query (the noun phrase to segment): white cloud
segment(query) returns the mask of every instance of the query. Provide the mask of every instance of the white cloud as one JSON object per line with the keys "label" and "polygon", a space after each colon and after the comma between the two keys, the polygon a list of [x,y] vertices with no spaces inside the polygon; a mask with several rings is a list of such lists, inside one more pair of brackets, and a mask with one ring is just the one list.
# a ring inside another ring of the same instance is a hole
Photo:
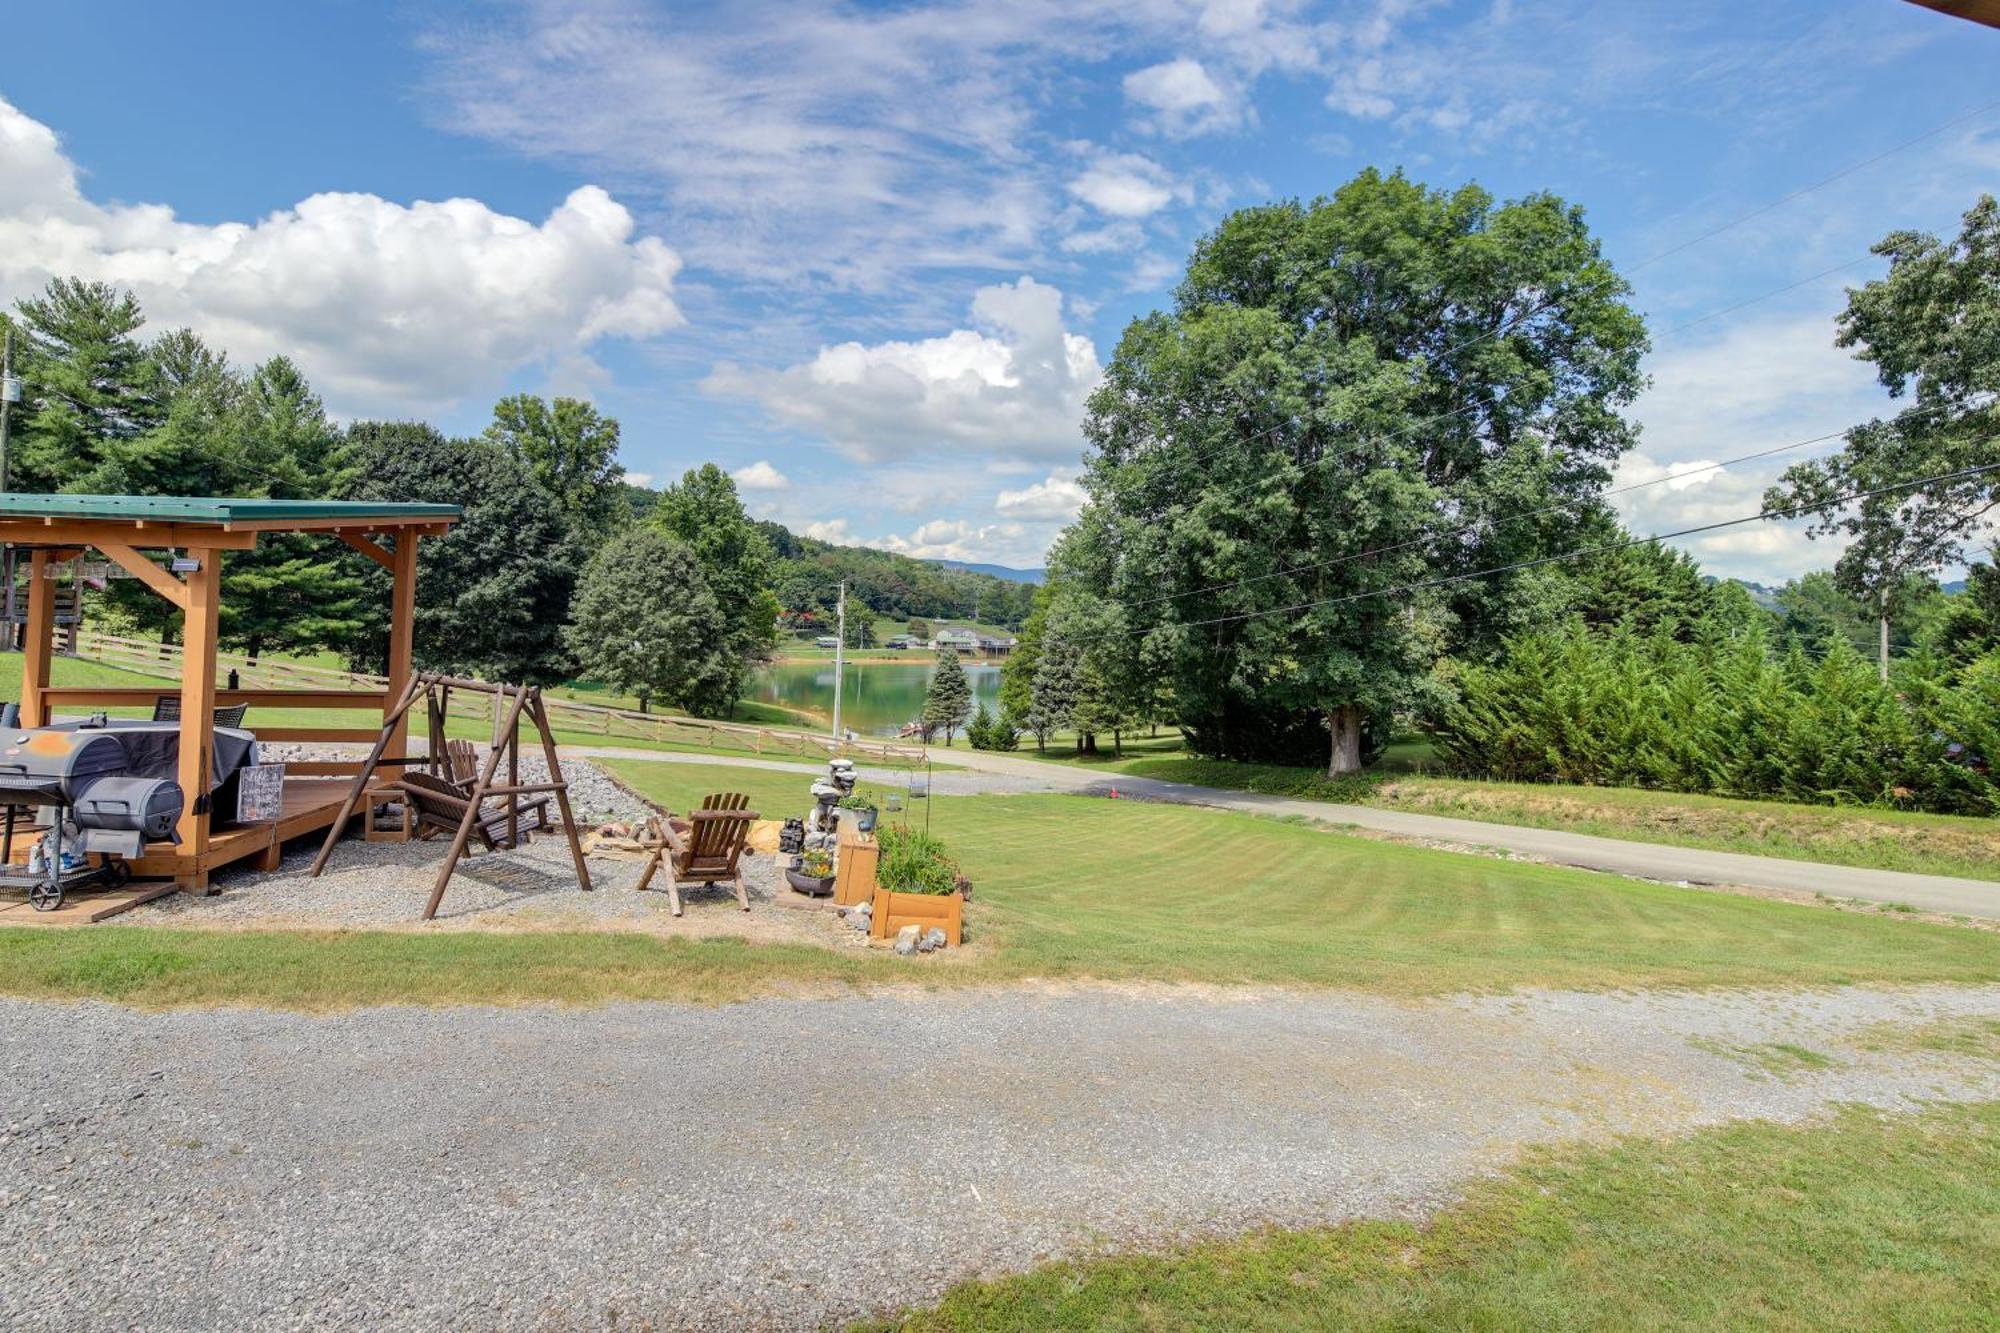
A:
{"label": "white cloud", "polygon": [[995,510],[1003,516],[1022,519],[1054,520],[1064,522],[1073,518],[1083,505],[1087,497],[1081,486],[1072,478],[1053,474],[1021,490],[1002,490],[996,498]]}
{"label": "white cloud", "polygon": [[[1883,399],[1866,366],[1833,345],[1833,313],[1841,304],[1837,289],[1811,298],[1803,310],[1735,324],[1700,341],[1677,340],[1649,362],[1653,384],[1632,411],[1644,427],[1643,446],[1620,460],[1613,487],[1659,482],[1612,499],[1625,523],[1637,535],[1676,530],[1757,513],[1764,493],[1786,467],[1837,448],[1835,439],[1721,470],[1682,475],[1716,462],[1840,431],[1879,412]],[[1832,563],[1843,546],[1837,540],[1806,538],[1804,521],[1754,523],[1679,540],[1711,573],[1773,584]]]}
{"label": "white cloud", "polygon": [[1150,159],[1137,153],[1102,154],[1069,182],[1066,187],[1071,194],[1102,214],[1121,219],[1141,218],[1158,212],[1183,194],[1168,172]]}
{"label": "white cloud", "polygon": [[656,474],[644,471],[628,471],[624,473],[624,480],[636,486],[650,488],[655,479]]}
{"label": "white cloud", "polygon": [[578,188],[539,225],[465,198],[403,205],[365,193],[321,193],[250,223],[198,224],[180,221],[165,205],[98,204],[83,195],[76,170],[51,130],[0,98],[0,299],[16,300],[60,275],[107,281],[137,294],[155,330],[189,324],[244,362],[282,353],[296,358],[332,406],[344,412],[430,410],[468,393],[490,391],[510,370],[539,361],[576,367],[602,338],[647,338],[684,323],[672,290],[681,259],[656,237],[636,237],[632,215],[597,186]]}
{"label": "white cloud", "polygon": [[790,488],[790,479],[766,460],[759,460],[733,471],[731,475],[739,488],[748,491],[782,491]]}
{"label": "white cloud", "polygon": [[1128,73],[1121,83],[1126,97],[1149,112],[1144,124],[1167,135],[1178,137],[1236,128],[1243,120],[1243,108],[1198,60],[1184,57]]}
{"label": "white cloud", "polygon": [[851,458],[872,463],[951,443],[1025,457],[1073,456],[1082,449],[1080,427],[1086,399],[1102,372],[1092,340],[1064,329],[1060,290],[1024,276],[1016,282],[978,288],[971,306],[971,327],[924,340],[824,346],[812,360],[777,371],[720,365],[704,384],[711,392],[754,400],[777,423],[825,437]]}

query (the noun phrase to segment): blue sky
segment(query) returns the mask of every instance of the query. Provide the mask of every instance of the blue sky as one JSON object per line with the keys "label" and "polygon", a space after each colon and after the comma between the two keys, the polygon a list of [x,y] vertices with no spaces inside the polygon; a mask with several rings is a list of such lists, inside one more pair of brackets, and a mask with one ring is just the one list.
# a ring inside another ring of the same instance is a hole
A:
{"label": "blue sky", "polygon": [[[2000,34],[1893,0],[1679,0],[1624,4],[1395,0],[851,5],[502,2],[471,5],[47,4],[10,17],[0,81],[0,298],[10,302],[64,272],[130,285],[163,327],[192,324],[246,362],[282,351],[301,361],[338,415],[423,416],[450,430],[478,430],[497,394],[517,389],[587,394],[623,422],[627,469],[660,481],[710,459],[736,472],[753,509],[815,534],[934,555],[1033,565],[1075,504],[1079,405],[1128,320],[1165,303],[1190,244],[1230,208],[1329,191],[1364,166],[1400,167],[1438,187],[1476,180],[1502,197],[1548,188],[1584,207],[1655,331],[1643,445],[1620,473],[1625,483],[1844,427],[1887,409],[1867,370],[1831,345],[1843,287],[1880,273],[1867,247],[1892,228],[1950,229],[1979,192],[2000,188],[2000,106],[1969,114],[2000,94]],[[1788,457],[1634,492],[1626,518],[1640,532],[1748,513]],[[1791,526],[1759,525],[1693,543],[1711,571],[1774,582],[1833,558]],[[1892,148],[1884,159],[1661,259],[1688,240]]]}

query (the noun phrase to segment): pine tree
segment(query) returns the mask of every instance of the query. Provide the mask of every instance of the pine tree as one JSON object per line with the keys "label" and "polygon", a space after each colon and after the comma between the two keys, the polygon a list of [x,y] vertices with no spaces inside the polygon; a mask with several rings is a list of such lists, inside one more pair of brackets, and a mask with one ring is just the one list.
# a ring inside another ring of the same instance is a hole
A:
{"label": "pine tree", "polygon": [[952,732],[964,722],[972,710],[971,689],[955,649],[945,648],[938,651],[936,670],[930,683],[920,720],[927,731],[942,732],[945,744],[949,746]]}
{"label": "pine tree", "polygon": [[59,277],[50,282],[41,296],[20,301],[15,325],[24,336],[17,344],[20,374],[25,382],[26,413],[18,424],[10,466],[10,485],[20,491],[53,491],[69,485],[98,465],[108,442],[135,438],[164,418],[154,366],[134,334],[145,322],[135,297],[106,284]]}

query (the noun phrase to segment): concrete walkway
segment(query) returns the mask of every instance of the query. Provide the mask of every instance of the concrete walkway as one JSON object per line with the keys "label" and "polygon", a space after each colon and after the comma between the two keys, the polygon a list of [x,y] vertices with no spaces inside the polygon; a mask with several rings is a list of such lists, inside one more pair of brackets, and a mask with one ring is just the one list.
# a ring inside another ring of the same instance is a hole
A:
{"label": "concrete walkway", "polygon": [[[1197,805],[1357,827],[1397,836],[1513,852],[1560,864],[1656,880],[1798,892],[1908,906],[1922,911],[2000,919],[2000,882],[1846,866],[1676,846],[1239,791],[1112,773],[1092,772],[999,753],[953,749],[949,761],[962,767],[933,773],[932,788],[939,795],[1062,792]],[[564,747],[580,754],[762,767],[809,774],[824,770],[811,764],[593,747]],[[897,786],[905,779],[900,771],[862,769],[864,779]]]}

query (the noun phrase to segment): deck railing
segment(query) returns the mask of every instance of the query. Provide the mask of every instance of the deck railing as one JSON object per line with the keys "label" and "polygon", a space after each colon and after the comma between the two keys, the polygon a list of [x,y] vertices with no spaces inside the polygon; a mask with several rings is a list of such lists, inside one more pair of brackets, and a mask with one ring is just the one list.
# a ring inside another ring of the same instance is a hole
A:
{"label": "deck railing", "polygon": [[[828,735],[788,729],[660,715],[579,702],[543,694],[550,720],[559,730],[605,738],[645,740],[668,744],[822,759],[835,751]],[[254,707],[381,708],[390,683],[386,677],[268,657],[255,658],[222,652],[217,655],[218,674],[235,673],[241,690],[217,689],[217,703],[248,702]],[[181,645],[128,638],[85,629],[78,634],[75,656],[139,673],[178,679],[182,669]],[[50,704],[150,704],[154,692],[126,687],[107,689],[56,687],[44,693]],[[841,754],[907,766],[922,765],[926,756],[924,749],[872,740],[851,740],[838,747]],[[348,728],[257,728],[272,740],[372,740],[376,733]],[[454,713],[491,721],[492,697],[467,693],[453,698]]]}

